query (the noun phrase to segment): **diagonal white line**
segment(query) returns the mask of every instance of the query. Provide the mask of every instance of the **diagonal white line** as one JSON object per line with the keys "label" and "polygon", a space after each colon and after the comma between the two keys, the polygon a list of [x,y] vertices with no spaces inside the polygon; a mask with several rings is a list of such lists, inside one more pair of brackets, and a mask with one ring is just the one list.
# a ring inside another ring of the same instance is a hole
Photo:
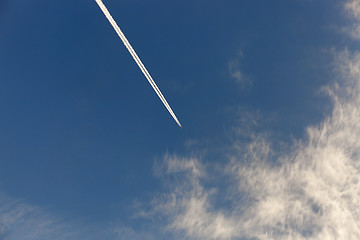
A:
{"label": "diagonal white line", "polygon": [[115,21],[110,14],[106,7],[102,2],[101,0],[95,0],[106,17],[111,24],[118,35],[123,42],[126,47],[141,70],[147,79],[150,84],[153,88],[171,115],[180,127],[182,127],[176,116],[167,102],[165,98],[147,70],[137,55],[135,51],[132,47],[123,33]]}

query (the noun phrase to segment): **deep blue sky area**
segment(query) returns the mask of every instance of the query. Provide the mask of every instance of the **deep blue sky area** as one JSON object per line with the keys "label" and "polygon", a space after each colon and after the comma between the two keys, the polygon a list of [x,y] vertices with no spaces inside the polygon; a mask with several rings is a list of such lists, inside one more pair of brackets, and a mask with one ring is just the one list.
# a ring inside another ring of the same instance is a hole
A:
{"label": "deep blue sky area", "polygon": [[[270,131],[275,132],[284,140],[303,137],[306,125],[319,123],[331,109],[331,102],[320,90],[321,86],[331,83],[333,76],[330,70],[333,59],[331,47],[343,48],[344,40],[339,27],[346,22],[340,1],[330,0],[221,1],[215,0],[170,1],[128,0],[107,0],[103,1],[159,87],[182,124],[184,129],[179,128],[164,107],[117,35],[97,5],[95,1],[0,0],[0,191],[14,198],[26,201],[37,206],[43,206],[70,218],[85,218],[92,222],[106,222],[114,220],[131,223],[131,206],[134,201],[150,201],[153,194],[161,190],[161,183],[153,174],[154,161],[167,153],[191,154],[185,145],[188,140],[204,140],[216,149],[226,142],[227,132],[236,122],[240,108],[261,111]],[[241,72],[246,84],[239,84],[231,75],[234,68]]]}

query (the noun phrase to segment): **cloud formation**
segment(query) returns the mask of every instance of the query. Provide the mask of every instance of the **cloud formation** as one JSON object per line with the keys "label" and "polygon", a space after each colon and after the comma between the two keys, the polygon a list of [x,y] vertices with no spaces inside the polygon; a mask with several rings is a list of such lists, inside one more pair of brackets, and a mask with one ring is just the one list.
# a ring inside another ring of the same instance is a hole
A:
{"label": "cloud formation", "polygon": [[44,208],[28,203],[24,201],[12,198],[5,194],[0,192],[0,240],[49,240],[47,239],[60,240],[95,239],[123,239],[119,231],[119,226],[113,226],[110,224],[104,227],[101,223],[92,224],[88,220],[86,224],[82,221],[75,221],[73,218],[61,216],[66,214],[56,214]]}
{"label": "cloud formation", "polygon": [[41,209],[37,207],[31,205],[11,198],[5,195],[0,193],[0,240],[15,239],[61,239],[64,237],[63,226],[53,218],[51,217]]}
{"label": "cloud formation", "polygon": [[[338,83],[326,88],[333,101],[333,111],[321,124],[306,128],[307,138],[297,141],[285,151],[278,152],[273,149],[272,139],[266,134],[252,134],[250,143],[246,144],[242,141],[233,141],[232,151],[224,153],[225,164],[210,164],[195,158],[186,158],[175,155],[165,155],[164,162],[166,167],[162,168],[165,174],[176,177],[167,179],[168,190],[159,201],[155,201],[155,209],[169,220],[168,230],[176,235],[178,239],[325,239],[360,239],[360,81],[360,52],[351,53],[348,49],[338,53],[335,60],[336,70],[339,79]],[[359,23],[360,20],[360,1],[353,0],[346,3],[345,7]],[[357,35],[357,27],[352,32]]]}
{"label": "cloud formation", "polygon": [[355,39],[360,39],[360,27],[359,23],[360,19],[360,1],[358,0],[350,0],[345,3],[345,9],[348,14],[353,18],[353,24],[349,28],[345,28],[345,31],[349,33],[349,35]]}
{"label": "cloud formation", "polygon": [[236,58],[233,58],[228,64],[228,68],[230,77],[235,80],[236,83],[242,88],[244,88],[252,85],[252,81],[248,78],[250,77],[245,76],[243,72],[241,71],[240,66],[241,59],[243,58],[243,52],[240,50]]}

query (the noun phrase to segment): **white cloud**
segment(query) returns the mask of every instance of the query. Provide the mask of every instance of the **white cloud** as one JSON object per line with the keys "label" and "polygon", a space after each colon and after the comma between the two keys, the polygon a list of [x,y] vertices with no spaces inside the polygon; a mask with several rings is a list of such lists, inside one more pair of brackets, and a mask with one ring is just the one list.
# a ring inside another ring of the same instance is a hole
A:
{"label": "white cloud", "polygon": [[[360,53],[351,53],[346,50],[337,54],[336,63],[339,82],[326,89],[333,100],[333,111],[320,125],[307,127],[307,138],[294,143],[287,151],[274,153],[272,139],[265,134],[252,135],[250,143],[246,144],[242,141],[233,141],[233,153],[225,153],[224,158],[228,160],[226,164],[213,166],[204,166],[200,160],[195,158],[184,158],[174,155],[166,155],[164,160],[168,165],[165,172],[170,175],[182,173],[182,177],[168,178],[169,190],[154,202],[156,211],[169,219],[168,231],[175,233],[179,239],[348,239],[360,239]],[[360,1],[349,1],[345,7],[351,10],[355,18],[360,21]]]}
{"label": "white cloud", "polygon": [[[360,54],[351,55],[346,51],[339,55],[339,67],[346,82],[328,89],[334,101],[334,108],[332,114],[318,126],[307,128],[308,136],[306,140],[295,143],[292,150],[286,153],[278,153],[279,156],[274,163],[270,140],[262,136],[254,137],[252,142],[245,147],[241,142],[234,143],[235,154],[231,155],[227,165],[214,171],[204,167],[199,160],[166,155],[165,160],[168,164],[166,170],[167,174],[183,172],[185,178],[176,180],[166,198],[158,204],[163,205],[158,210],[169,217],[171,221],[169,228],[194,239],[237,239],[241,238],[272,239],[360,239],[360,108]],[[212,181],[227,177],[227,184],[222,180],[222,187]],[[227,207],[218,207],[220,199],[226,199]]]}
{"label": "white cloud", "polygon": [[15,239],[47,239],[50,237],[53,239],[59,239],[62,235],[62,229],[64,226],[51,217],[41,209],[39,208],[18,200],[15,200],[3,194],[0,194],[0,239],[8,240]]}
{"label": "white cloud", "polygon": [[240,50],[236,58],[233,58],[228,64],[229,74],[232,79],[234,79],[237,84],[242,88],[244,88],[252,85],[252,81],[248,78],[250,77],[245,76],[243,72],[241,71],[240,66],[241,59],[243,58],[243,52],[241,51]]}
{"label": "white cloud", "polygon": [[[137,240],[151,240],[155,239],[152,233],[147,232],[143,231],[136,231],[132,228],[130,227],[125,227],[121,226],[114,229],[114,231],[117,235],[116,239],[121,239],[128,240],[126,239]],[[114,239],[113,237],[112,239]]]}
{"label": "white cloud", "polygon": [[111,226],[103,227],[104,223],[91,223],[88,220],[86,224],[84,222],[76,221],[72,218],[66,217],[60,217],[59,214],[55,214],[48,210],[20,200],[12,198],[3,193],[0,193],[0,240],[46,240],[51,239],[55,240],[92,239],[122,239],[121,234],[118,230],[119,226]]}
{"label": "white cloud", "polygon": [[189,139],[187,140],[186,140],[184,144],[186,148],[191,148],[198,145],[199,143],[200,142],[196,139]]}
{"label": "white cloud", "polygon": [[360,27],[359,23],[360,19],[360,0],[350,0],[345,3],[345,9],[350,16],[354,21],[354,22],[350,28],[345,28],[345,31],[349,33],[354,39],[360,39]]}
{"label": "white cloud", "polygon": [[345,8],[352,16],[355,20],[359,21],[360,19],[360,1],[358,0],[350,0],[352,1],[348,1],[345,5]]}

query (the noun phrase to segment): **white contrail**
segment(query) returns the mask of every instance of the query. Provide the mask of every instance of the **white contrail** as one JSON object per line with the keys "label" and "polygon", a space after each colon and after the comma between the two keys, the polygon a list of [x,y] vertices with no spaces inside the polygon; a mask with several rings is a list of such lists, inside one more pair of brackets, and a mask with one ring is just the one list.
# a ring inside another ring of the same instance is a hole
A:
{"label": "white contrail", "polygon": [[115,21],[110,14],[106,7],[101,0],[95,0],[104,14],[107,18],[122,41],[143,73],[147,79],[148,81],[155,91],[167,109],[179,126],[182,127],[176,116],[167,102],[165,98],[162,94],[160,90],[157,86],[149,73],[139,58],[136,53]]}

